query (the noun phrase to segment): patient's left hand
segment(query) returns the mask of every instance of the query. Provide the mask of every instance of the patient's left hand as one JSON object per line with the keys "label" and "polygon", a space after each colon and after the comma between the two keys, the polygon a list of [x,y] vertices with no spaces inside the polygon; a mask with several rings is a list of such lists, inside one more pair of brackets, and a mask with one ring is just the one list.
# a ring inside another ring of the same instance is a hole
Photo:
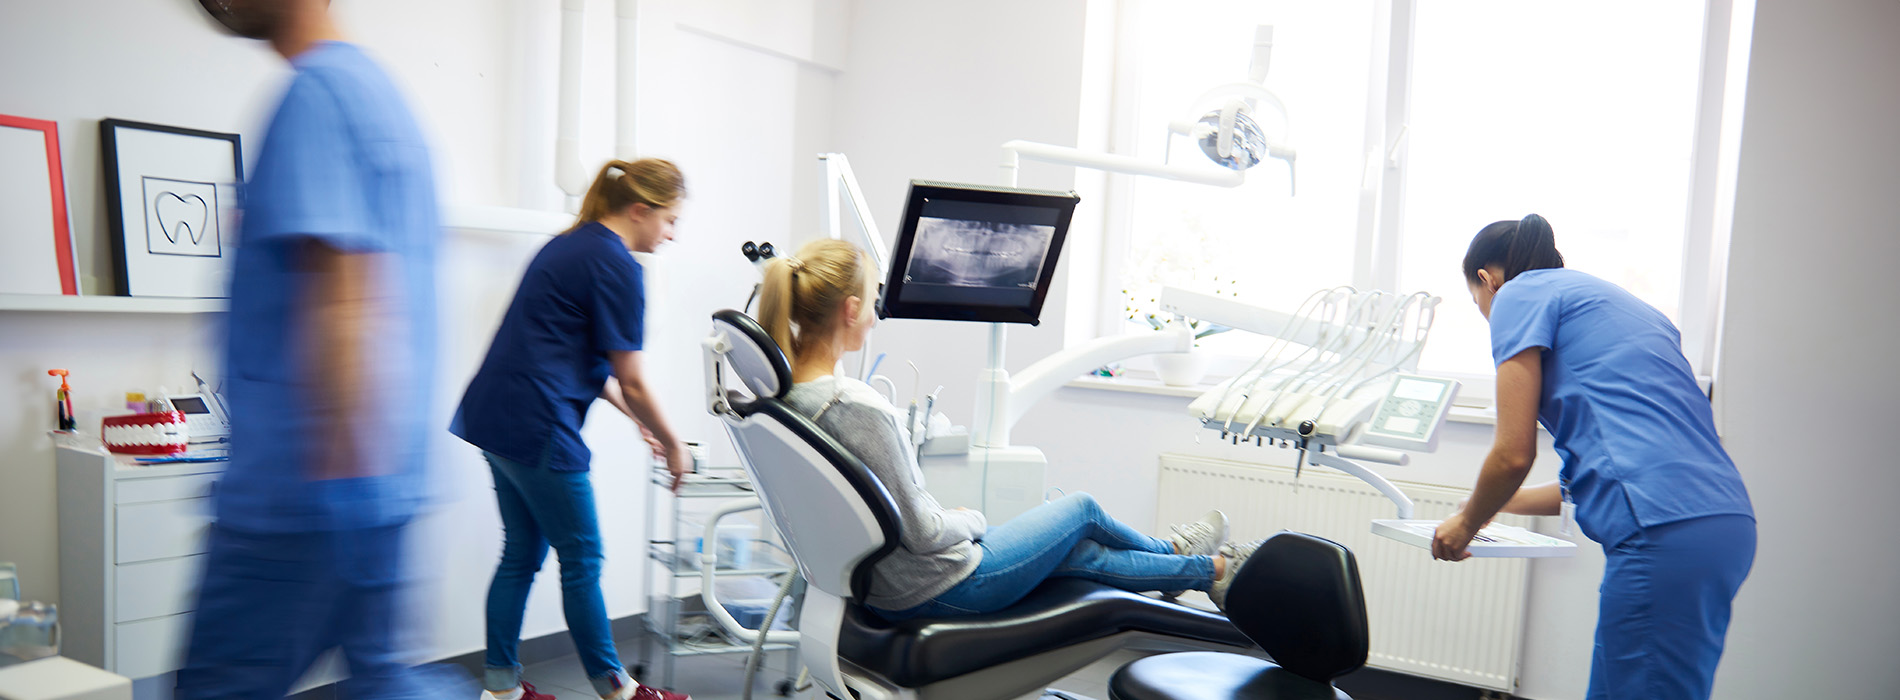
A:
{"label": "patient's left hand", "polygon": [[1442,521],[1435,531],[1431,549],[1434,560],[1461,561],[1471,556],[1468,547],[1478,528],[1469,523],[1462,510]]}

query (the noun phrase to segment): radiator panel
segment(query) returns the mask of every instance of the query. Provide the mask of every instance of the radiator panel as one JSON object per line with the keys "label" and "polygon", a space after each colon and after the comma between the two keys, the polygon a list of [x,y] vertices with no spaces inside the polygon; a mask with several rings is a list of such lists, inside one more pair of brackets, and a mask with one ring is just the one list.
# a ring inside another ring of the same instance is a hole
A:
{"label": "radiator panel", "polygon": [[[1161,455],[1156,514],[1160,524],[1194,521],[1210,508],[1221,508],[1229,517],[1234,541],[1260,539],[1282,530],[1292,530],[1332,539],[1355,552],[1366,596],[1371,639],[1368,666],[1508,693],[1516,687],[1525,612],[1528,564],[1524,559],[1474,559],[1456,563],[1434,562],[1428,551],[1371,534],[1370,520],[1397,517],[1395,505],[1363,482],[1330,469],[1308,465],[1296,482],[1292,468],[1171,454]],[[1442,487],[1395,482],[1416,504],[1415,518],[1438,519],[1449,515],[1466,492]],[[1528,527],[1530,518],[1501,515],[1496,522]]]}

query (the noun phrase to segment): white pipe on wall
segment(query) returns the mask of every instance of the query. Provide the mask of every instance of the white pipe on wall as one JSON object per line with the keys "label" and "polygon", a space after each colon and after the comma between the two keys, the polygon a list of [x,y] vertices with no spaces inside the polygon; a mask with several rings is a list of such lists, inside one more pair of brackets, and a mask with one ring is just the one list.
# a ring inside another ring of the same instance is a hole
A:
{"label": "white pipe on wall", "polygon": [[562,0],[561,45],[556,148],[556,184],[571,198],[578,198],[584,194],[589,183],[587,169],[581,164],[579,148],[582,51],[583,47],[583,24],[585,0]]}
{"label": "white pipe on wall", "polygon": [[617,55],[616,78],[616,145],[615,152],[621,160],[634,160],[640,156],[636,144],[637,63],[638,31],[637,17],[639,4],[638,0],[617,0],[617,32],[616,41]]}

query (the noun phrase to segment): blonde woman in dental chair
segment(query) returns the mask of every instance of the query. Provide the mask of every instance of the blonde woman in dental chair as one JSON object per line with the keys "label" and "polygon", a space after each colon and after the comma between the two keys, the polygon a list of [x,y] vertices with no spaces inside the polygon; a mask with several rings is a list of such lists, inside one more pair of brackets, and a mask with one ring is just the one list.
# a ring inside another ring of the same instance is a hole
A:
{"label": "blonde woman in dental chair", "polygon": [[866,383],[834,373],[842,354],[861,349],[875,321],[876,271],[861,250],[847,242],[825,239],[803,245],[793,256],[775,259],[766,266],[759,321],[784,353],[793,370],[794,383],[784,400],[816,423],[867,466],[892,495],[905,524],[900,547],[875,566],[866,604],[886,618],[946,617],[994,612],[1017,602],[1047,578],[1079,577],[1135,592],[1203,590],[1224,609],[1226,588],[1254,546],[1228,543],[1225,515],[1215,510],[1199,521],[1173,526],[1173,535],[1166,539],[1149,536],[1108,516],[1091,496],[1080,492],[1039,506],[1003,524],[990,528],[981,512],[961,508],[945,509],[926,491],[901,411]]}

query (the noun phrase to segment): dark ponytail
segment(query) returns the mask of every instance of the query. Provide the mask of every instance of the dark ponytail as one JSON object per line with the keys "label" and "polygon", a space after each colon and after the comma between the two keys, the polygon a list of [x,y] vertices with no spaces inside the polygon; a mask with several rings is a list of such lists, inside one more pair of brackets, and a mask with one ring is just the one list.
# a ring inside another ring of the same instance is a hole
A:
{"label": "dark ponytail", "polygon": [[1532,270],[1564,268],[1563,257],[1554,244],[1554,233],[1549,223],[1540,215],[1533,213],[1518,221],[1497,221],[1485,227],[1473,238],[1463,262],[1463,271],[1468,283],[1474,285],[1481,283],[1478,271],[1494,264],[1503,269],[1503,281],[1507,282],[1524,272]]}

